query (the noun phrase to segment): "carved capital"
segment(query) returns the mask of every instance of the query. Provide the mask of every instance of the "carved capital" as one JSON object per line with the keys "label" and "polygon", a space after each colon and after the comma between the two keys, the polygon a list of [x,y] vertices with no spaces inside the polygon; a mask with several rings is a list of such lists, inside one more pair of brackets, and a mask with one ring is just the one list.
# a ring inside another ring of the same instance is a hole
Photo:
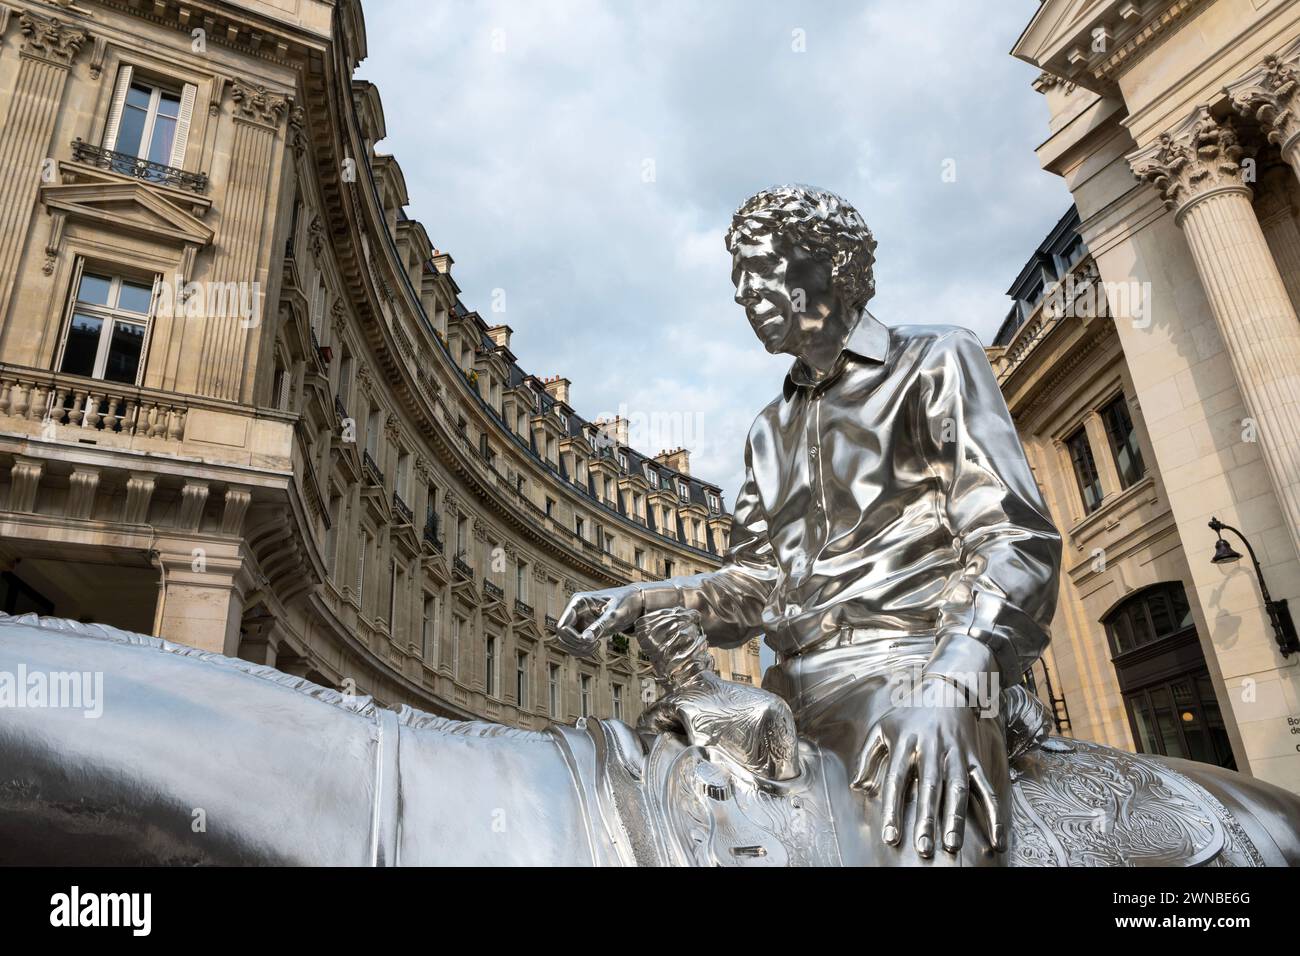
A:
{"label": "carved capital", "polygon": [[289,99],[285,95],[273,92],[258,84],[236,79],[231,82],[231,97],[234,104],[234,113],[238,117],[273,128],[278,128],[282,119],[289,108]]}
{"label": "carved capital", "polygon": [[31,12],[22,12],[19,18],[20,32],[22,36],[21,53],[44,60],[57,65],[67,67],[72,64],[89,35],[86,30],[65,23],[57,18],[47,18]]}
{"label": "carved capital", "polygon": [[1258,68],[1242,79],[1224,88],[1234,109],[1244,116],[1255,118],[1266,133],[1269,141],[1285,149],[1300,133],[1300,48],[1294,46],[1281,55],[1269,54]]}
{"label": "carved capital", "polygon": [[1239,161],[1245,153],[1230,117],[1221,122],[1215,119],[1203,105],[1174,130],[1161,134],[1155,143],[1130,155],[1128,159],[1135,176],[1156,186],[1168,208],[1181,212],[1191,203],[1215,190],[1226,188],[1248,189],[1243,180],[1243,171]]}

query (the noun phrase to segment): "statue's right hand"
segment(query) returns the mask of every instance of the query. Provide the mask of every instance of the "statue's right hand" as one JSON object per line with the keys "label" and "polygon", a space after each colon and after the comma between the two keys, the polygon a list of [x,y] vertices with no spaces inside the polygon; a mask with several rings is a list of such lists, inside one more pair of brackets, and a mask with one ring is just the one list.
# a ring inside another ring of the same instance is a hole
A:
{"label": "statue's right hand", "polygon": [[632,585],[594,591],[575,593],[558,621],[557,636],[561,644],[572,652],[585,655],[593,653],[601,640],[630,628],[642,616],[643,604],[641,591]]}

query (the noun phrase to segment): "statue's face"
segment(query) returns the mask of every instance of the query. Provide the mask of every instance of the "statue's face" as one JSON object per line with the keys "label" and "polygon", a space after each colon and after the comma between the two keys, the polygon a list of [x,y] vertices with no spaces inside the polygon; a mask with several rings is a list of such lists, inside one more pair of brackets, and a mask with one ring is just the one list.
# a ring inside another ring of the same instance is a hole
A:
{"label": "statue's face", "polygon": [[798,355],[824,331],[827,317],[835,308],[835,291],[830,262],[815,258],[811,253],[781,234],[769,234],[739,239],[733,251],[732,281],[736,288],[735,301],[742,306],[755,333],[769,352]]}

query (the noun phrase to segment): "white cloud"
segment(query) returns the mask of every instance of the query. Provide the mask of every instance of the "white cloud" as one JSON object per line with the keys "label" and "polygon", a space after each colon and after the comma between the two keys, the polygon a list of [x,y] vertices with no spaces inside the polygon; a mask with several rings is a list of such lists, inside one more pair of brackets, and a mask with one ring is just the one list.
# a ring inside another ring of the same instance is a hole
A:
{"label": "white cloud", "polygon": [[[527,370],[571,377],[575,406],[588,417],[619,407],[695,412],[704,426],[692,455],[693,472],[723,485],[730,503],[740,482],[743,438],[756,412],[778,392],[787,361],[763,352],[734,303],[721,238],[735,205],[758,188],[780,181],[812,182],[840,192],[863,211],[880,241],[875,314],[888,323],[936,322],[966,324],[988,338],[1010,307],[1003,293],[1029,254],[1070,203],[1062,184],[1040,170],[1031,149],[1046,135],[1046,109],[1028,85],[1035,73],[1006,53],[1036,8],[1035,0],[983,5],[957,0],[780,3],[775,0],[505,2],[367,0],[369,57],[360,74],[376,82],[383,96],[391,150],[402,164],[411,196],[410,215],[424,222],[435,245],[451,253],[467,306],[487,309],[492,289],[506,289],[515,350]],[[939,168],[946,157],[957,160],[957,182],[942,183]],[[794,29],[804,30],[807,53],[790,49]],[[643,182],[647,159],[653,161],[654,182]]]}

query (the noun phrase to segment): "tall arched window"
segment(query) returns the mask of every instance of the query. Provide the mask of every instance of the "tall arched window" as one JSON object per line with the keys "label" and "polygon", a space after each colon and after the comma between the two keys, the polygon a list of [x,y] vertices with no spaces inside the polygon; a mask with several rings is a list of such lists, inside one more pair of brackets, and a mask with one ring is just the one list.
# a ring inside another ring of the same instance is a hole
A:
{"label": "tall arched window", "polygon": [[1119,603],[1104,619],[1117,675],[1138,751],[1205,762],[1236,769],[1231,747],[1184,587],[1180,582],[1166,582],[1143,589]]}

